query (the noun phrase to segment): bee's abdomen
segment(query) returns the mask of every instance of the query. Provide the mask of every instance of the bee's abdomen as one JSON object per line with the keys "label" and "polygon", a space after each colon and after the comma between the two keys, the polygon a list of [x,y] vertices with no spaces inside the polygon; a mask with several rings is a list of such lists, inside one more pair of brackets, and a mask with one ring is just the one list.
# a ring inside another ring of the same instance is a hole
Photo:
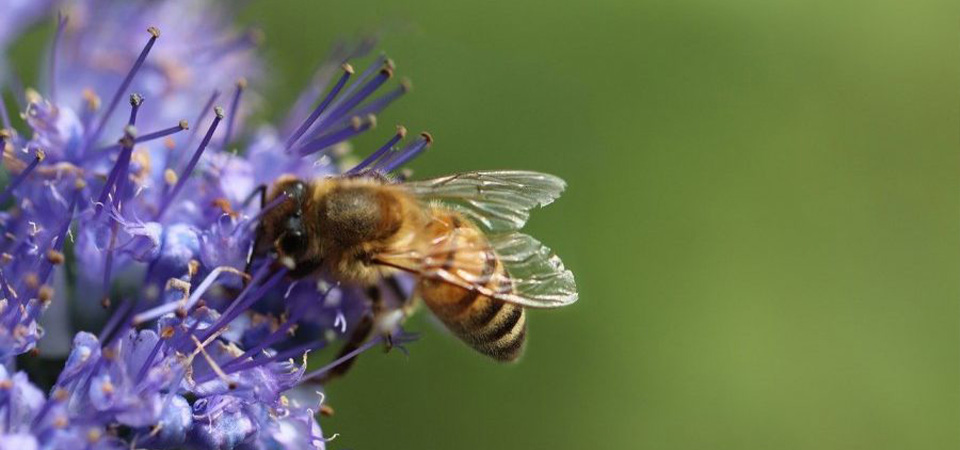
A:
{"label": "bee's abdomen", "polygon": [[[521,355],[524,347],[526,333],[525,310],[520,306],[480,294],[478,290],[470,290],[441,281],[422,278],[420,285],[420,293],[427,305],[445,324],[458,337],[476,350],[499,361],[513,361]],[[454,242],[437,258],[444,265],[443,270],[460,278],[468,284],[479,287],[485,291],[507,293],[514,288],[507,272],[494,251],[488,247],[485,237],[478,231],[468,226],[460,227],[460,223],[454,220],[453,226],[459,228]],[[458,251],[457,248],[484,249],[484,251]]]}
{"label": "bee's abdomen", "polygon": [[524,347],[526,333],[525,314],[524,309],[520,306],[487,297],[479,297],[471,307],[469,312],[462,318],[455,318],[461,331],[454,330],[461,338],[478,351],[500,361],[513,361],[521,355]]}

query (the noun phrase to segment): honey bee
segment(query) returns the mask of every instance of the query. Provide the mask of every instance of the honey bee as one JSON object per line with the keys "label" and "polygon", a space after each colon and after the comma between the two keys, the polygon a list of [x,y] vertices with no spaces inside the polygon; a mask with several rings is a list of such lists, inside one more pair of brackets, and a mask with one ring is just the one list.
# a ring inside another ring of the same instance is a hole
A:
{"label": "honey bee", "polygon": [[[406,272],[415,276],[415,293],[453,334],[477,351],[498,361],[515,361],[523,352],[526,334],[525,308],[550,308],[568,305],[578,300],[573,274],[565,269],[559,257],[535,239],[518,231],[527,221],[530,209],[554,202],[566,186],[559,177],[528,171],[482,171],[457,174],[425,181],[398,182],[377,174],[338,176],[306,180],[284,175],[273,184],[265,200],[271,208],[262,215],[253,255],[273,253],[295,279],[318,273],[338,282],[372,286],[393,275]],[[348,348],[356,348],[371,330],[369,323],[352,338]]]}

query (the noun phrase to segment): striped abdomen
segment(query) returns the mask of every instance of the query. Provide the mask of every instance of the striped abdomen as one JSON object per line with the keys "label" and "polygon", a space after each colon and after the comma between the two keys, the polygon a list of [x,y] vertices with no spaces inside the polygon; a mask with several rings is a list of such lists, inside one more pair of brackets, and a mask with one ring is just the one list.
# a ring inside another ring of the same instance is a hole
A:
{"label": "striped abdomen", "polygon": [[[424,277],[419,284],[420,294],[430,309],[458,337],[476,350],[499,361],[513,361],[519,357],[524,347],[526,330],[524,309],[517,305],[492,298],[450,283]],[[506,270],[482,233],[458,214],[449,211],[435,210],[433,220],[427,227],[428,235],[435,237],[430,255],[430,264],[467,285],[478,286],[496,292],[509,292],[514,288]]]}

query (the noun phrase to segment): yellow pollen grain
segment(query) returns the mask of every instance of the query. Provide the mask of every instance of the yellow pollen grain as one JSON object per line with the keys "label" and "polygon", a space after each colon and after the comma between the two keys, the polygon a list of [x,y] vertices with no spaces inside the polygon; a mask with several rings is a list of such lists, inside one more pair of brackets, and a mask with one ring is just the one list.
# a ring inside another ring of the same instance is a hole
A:
{"label": "yellow pollen grain", "polygon": [[58,265],[63,263],[65,258],[63,253],[53,249],[47,250],[46,258],[51,264]]}
{"label": "yellow pollen grain", "polygon": [[167,184],[172,186],[176,184],[178,180],[178,175],[171,169],[166,169],[164,172],[164,180]]}

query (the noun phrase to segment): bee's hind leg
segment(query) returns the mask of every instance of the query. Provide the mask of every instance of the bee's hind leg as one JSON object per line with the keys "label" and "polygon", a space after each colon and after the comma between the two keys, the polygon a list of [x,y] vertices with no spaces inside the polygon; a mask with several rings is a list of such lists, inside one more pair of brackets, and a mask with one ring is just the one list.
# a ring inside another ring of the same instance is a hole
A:
{"label": "bee's hind leg", "polygon": [[[365,343],[374,333],[377,320],[377,315],[382,313],[382,293],[379,286],[374,285],[367,289],[367,294],[371,301],[371,311],[363,316],[354,328],[347,341],[342,347],[334,359],[335,361],[340,359],[355,351]],[[320,378],[316,382],[320,384],[325,384],[334,379],[344,376],[354,365],[359,355],[357,355],[344,361],[327,372]]]}
{"label": "bee's hind leg", "polygon": [[385,336],[387,351],[391,350],[394,346],[394,336],[396,332],[407,318],[411,316],[417,306],[417,298],[413,292],[407,292],[401,285],[395,276],[389,276],[384,279],[384,283],[389,291],[398,299],[399,303],[398,307],[387,313],[393,315],[389,319],[390,325],[382,327],[382,334]]}
{"label": "bee's hind leg", "polygon": [[[344,357],[350,353],[358,349],[372,335],[374,328],[374,319],[372,315],[368,314],[363,316],[350,335],[349,339],[343,346],[334,359],[335,361]],[[354,365],[359,355],[357,355],[340,363],[332,368],[315,381],[319,384],[325,385],[334,379],[344,376]]]}
{"label": "bee's hind leg", "polygon": [[[395,347],[394,334],[400,324],[410,315],[415,304],[414,298],[404,290],[394,277],[386,277],[384,281],[385,287],[401,301],[399,308],[389,308],[385,303],[381,284],[373,285],[367,289],[367,294],[371,301],[371,310],[361,318],[334,360],[342,358],[356,350],[376,334],[383,336],[386,352]],[[359,354],[341,363],[322,376],[317,382],[323,384],[345,375],[354,366]],[[406,341],[401,337],[401,344]]]}

